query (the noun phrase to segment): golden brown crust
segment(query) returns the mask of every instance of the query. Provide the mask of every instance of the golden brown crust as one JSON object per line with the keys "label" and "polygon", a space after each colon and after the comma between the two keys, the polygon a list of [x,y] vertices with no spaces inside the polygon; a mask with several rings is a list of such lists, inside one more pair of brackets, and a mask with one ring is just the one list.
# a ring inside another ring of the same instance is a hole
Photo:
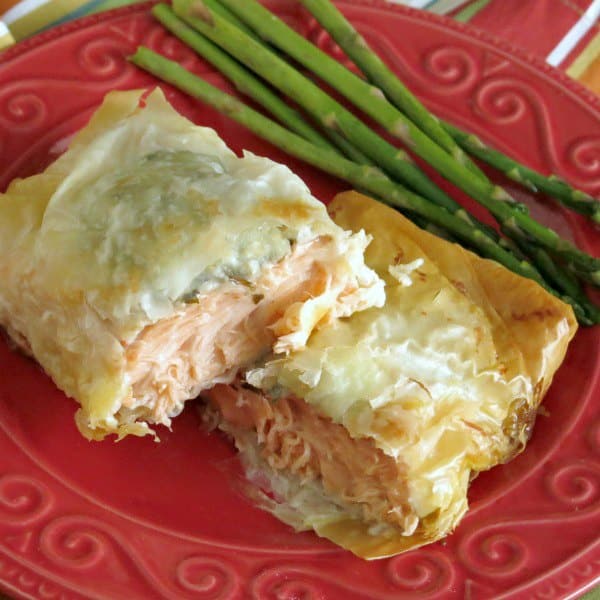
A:
{"label": "golden brown crust", "polygon": [[437,267],[460,291],[486,310],[489,319],[494,321],[495,329],[494,335],[499,347],[516,344],[523,358],[526,370],[532,381],[536,382],[536,400],[539,405],[551,382],[554,374],[564,359],[568,345],[577,330],[577,323],[571,307],[547,292],[534,281],[518,276],[496,262],[482,258],[455,244],[450,243],[421,229],[403,217],[395,210],[356,192],[352,191],[339,194],[328,207],[330,213],[341,226],[356,228],[358,224],[374,237],[373,243],[367,250],[367,261],[379,271],[385,268],[389,252],[383,254],[381,249],[394,245],[394,236],[406,236],[418,243],[430,257],[434,257]]}

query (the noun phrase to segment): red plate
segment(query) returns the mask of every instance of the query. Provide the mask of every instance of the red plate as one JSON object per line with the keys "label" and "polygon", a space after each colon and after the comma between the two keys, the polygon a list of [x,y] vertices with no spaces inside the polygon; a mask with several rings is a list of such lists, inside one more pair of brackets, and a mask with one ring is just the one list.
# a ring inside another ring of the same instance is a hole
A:
{"label": "red plate", "polygon": [[[27,598],[281,598],[345,599],[368,598],[568,598],[594,585],[600,573],[600,416],[598,412],[599,328],[580,330],[553,385],[527,451],[507,465],[481,475],[470,489],[471,511],[454,534],[440,543],[387,560],[366,563],[310,533],[299,534],[253,506],[239,491],[240,470],[233,449],[219,434],[202,434],[192,403],[170,431],[160,431],[162,443],[130,437],[122,442],[87,443],[76,431],[73,420],[75,403],[61,394],[35,364],[0,343],[0,582],[8,592]],[[561,174],[592,193],[600,192],[599,100],[556,71],[476,31],[427,14],[373,2],[344,1],[339,6],[429,106],[441,115],[468,127],[533,167]],[[155,81],[126,62],[125,57],[143,42],[222,85],[219,76],[151,21],[146,5],[92,17],[53,30],[10,49],[0,57],[0,190],[13,178],[38,171],[65,146],[66,137],[84,124],[107,90],[151,86]],[[302,175],[323,200],[345,186],[289,158],[211,110],[165,87],[174,106],[199,123],[211,125],[236,149],[247,148],[285,162]],[[577,217],[535,202],[532,209],[548,223],[575,237],[580,245],[597,254],[600,250],[598,232]],[[312,39],[341,58],[332,43],[292,1],[272,1],[278,12]]]}

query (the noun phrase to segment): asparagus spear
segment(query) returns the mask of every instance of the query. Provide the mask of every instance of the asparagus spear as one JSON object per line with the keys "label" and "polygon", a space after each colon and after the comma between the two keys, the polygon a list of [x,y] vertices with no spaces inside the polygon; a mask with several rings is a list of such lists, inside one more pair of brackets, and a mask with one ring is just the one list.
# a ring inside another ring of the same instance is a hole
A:
{"label": "asparagus spear", "polygon": [[[389,144],[382,138],[376,135],[354,116],[324,93],[309,80],[304,80],[305,87],[300,84],[296,88],[306,90],[306,86],[310,86],[331,106],[335,106],[338,112],[344,114],[364,136],[366,134],[375,144],[379,143],[380,151],[388,151],[388,162],[383,166],[396,177],[405,182],[417,191],[431,200],[463,218],[495,240],[499,240],[501,245],[510,251],[507,240],[501,239],[497,232],[490,226],[474,218],[459,204],[434,184],[411,162],[410,157]],[[341,133],[338,130],[337,124],[332,125],[329,115],[325,115],[322,121],[326,135],[344,155],[357,163],[375,165],[374,161]],[[284,73],[295,75],[300,83],[303,78],[292,69],[286,71],[284,68]],[[195,44],[195,49],[202,55],[202,44]],[[181,10],[182,3],[176,0],[175,5]],[[255,95],[254,99],[261,103],[261,98]],[[322,113],[312,111],[319,118]],[[276,57],[267,49],[269,56]],[[188,40],[191,36],[190,32],[184,41]],[[219,68],[219,64],[213,61],[214,65]],[[236,21],[230,21],[234,26]],[[216,0],[211,0],[212,5]],[[299,96],[294,96],[297,101]]]}
{"label": "asparagus spear", "polygon": [[[174,14],[171,8],[165,4],[156,4],[152,10],[152,14],[168,30],[200,54],[234,83],[237,90],[251,98],[273,113],[280,122],[306,139],[322,147],[334,149],[318,132],[304,121],[299,113],[292,109],[259,80],[222,50],[188,26]],[[352,160],[359,164],[373,164],[368,158],[352,145],[343,136],[332,131],[332,139],[337,147]],[[424,218],[411,214],[411,218],[423,229],[454,242],[450,235],[443,229],[429,223]],[[250,33],[249,29],[231,13],[221,12],[220,14],[239,27]],[[219,3],[205,0],[209,7],[218,11]]]}
{"label": "asparagus spear", "polygon": [[[201,55],[231,80],[240,92],[247,95],[272,112],[278,120],[292,130],[320,146],[329,147],[326,141],[321,138],[319,133],[303,122],[298,122],[303,118],[292,109],[259,80],[221,49],[202,36],[175,15],[171,8],[165,4],[158,4],[152,10],[153,15],[172,33]],[[335,146],[346,156],[357,163],[375,165],[372,161],[340,134],[330,129],[328,133]],[[448,239],[449,235],[440,228],[426,223],[421,217],[410,216],[424,229],[429,230],[439,236]],[[219,13],[235,25],[239,25],[235,15],[224,13]],[[210,8],[216,8],[219,2],[206,2]],[[504,247],[514,253],[514,248]],[[508,240],[499,240],[502,245]],[[461,207],[456,203],[456,211]]]}
{"label": "asparagus spear", "polygon": [[[373,133],[354,116],[352,122],[340,111],[340,107],[318,88],[306,89],[308,81],[288,65],[228,22],[209,10],[200,0],[174,0],[175,12],[180,15],[194,27],[248,66],[301,103],[308,100],[303,106],[311,112],[316,111],[326,125],[336,127],[349,139],[390,172],[389,145],[382,154],[381,137],[374,144]],[[563,258],[568,265],[600,275],[600,260],[585,253],[550,229],[538,223],[526,214],[508,204],[512,199],[502,188],[491,184],[456,161],[439,146],[432,141],[392,106],[386,103],[400,117],[395,120],[392,130],[402,137],[445,177],[460,187],[486,207],[506,230],[544,247]],[[320,61],[334,64],[343,72],[347,72],[345,68],[316,49],[320,56]],[[335,78],[327,81],[343,92],[348,90]],[[303,62],[304,52],[296,52],[293,57]],[[350,74],[351,87],[360,79]],[[381,120],[392,113],[387,109]],[[371,100],[378,98],[384,102],[383,97],[375,95]],[[269,41],[275,42],[275,36],[271,34]],[[321,77],[327,71],[319,68]]]}
{"label": "asparagus spear", "polygon": [[[169,6],[161,3],[153,7],[152,14],[167,29],[208,61],[231,81],[239,92],[248,96],[272,113],[280,122],[306,139],[320,146],[332,149],[337,147],[352,160],[364,164],[374,164],[365,155],[352,145],[340,134],[331,130],[327,131],[333,145],[304,119],[300,113],[292,108],[260,80],[229,55],[177,17]],[[232,13],[219,13],[237,26],[241,25],[247,29]],[[217,2],[207,0],[207,5],[214,9],[219,6]]]}
{"label": "asparagus spear", "polygon": [[385,64],[376,53],[371,50],[366,42],[335,7],[330,3],[317,0],[299,0],[317,19],[358,67],[367,75],[370,81],[381,89],[393,104],[399,108],[403,113],[456,159],[474,172],[483,175],[483,173],[473,161],[465,154],[464,150],[449,133],[442,126],[438,118],[427,110],[417,97],[413,95]]}
{"label": "asparagus spear", "polygon": [[600,202],[592,196],[572,187],[565,181],[555,176],[545,176],[521,164],[500,152],[485,145],[477,136],[467,133],[452,125],[444,122],[443,127],[455,140],[466,151],[501,171],[509,178],[524,185],[534,191],[541,191],[560,202],[564,206],[588,217],[600,225]]}
{"label": "asparagus spear", "polygon": [[[470,154],[497,168],[510,178],[525,185],[535,191],[540,190],[557,200],[564,205],[600,223],[600,202],[586,193],[571,187],[568,183],[552,176],[546,177],[522,165],[505,155],[484,145],[477,137],[464,132],[448,123],[441,122],[425,108],[396,75],[380,58],[334,5],[329,0],[300,0],[371,82],[379,87],[389,99],[426,133],[454,156],[462,160],[456,152],[457,145]],[[229,4],[230,0],[220,0],[225,4]]]}
{"label": "asparagus spear", "polygon": [[152,15],[171,32],[202,56],[232,81],[237,90],[257,101],[268,110],[282,123],[306,139],[320,146],[333,149],[329,141],[313,128],[306,121],[299,113],[284,102],[268,87],[239,63],[206,38],[200,35],[175,15],[169,6],[165,4],[158,4],[152,8]]}
{"label": "asparagus spear", "polygon": [[[520,261],[479,230],[474,228],[460,217],[452,214],[445,209],[432,203],[390,179],[379,169],[368,165],[359,165],[342,157],[334,151],[317,146],[288,130],[229,95],[189,72],[179,65],[144,47],[140,47],[130,60],[135,64],[194,97],[201,99],[246,127],[258,135],[292,155],[324,171],[386,200],[390,204],[403,210],[413,212],[470,244],[485,256],[501,263],[518,274],[534,280],[556,295],[533,266],[525,261]],[[581,314],[580,306],[575,309]]]}
{"label": "asparagus spear", "polygon": [[[306,123],[300,114],[292,109],[257,78],[214,44],[187,25],[173,13],[172,9],[167,4],[156,4],[152,10],[153,16],[168,30],[201,55],[232,81],[239,92],[248,96],[268,110],[290,129],[310,141],[321,147],[335,149],[316,130]],[[344,155],[359,164],[374,164],[369,159],[342,136],[334,131],[330,131],[332,141]],[[245,24],[217,2],[205,0],[208,6],[248,33],[253,33]],[[413,214],[410,218],[423,229],[454,242],[452,237],[443,229],[429,223],[423,218]]]}
{"label": "asparagus spear", "polygon": [[[529,249],[529,253],[542,269],[542,273],[560,290],[575,299],[589,314],[593,315],[595,308],[577,282],[573,283],[573,278],[570,273],[554,262],[545,251],[521,239],[520,244],[522,248]],[[361,164],[374,164],[341,135],[331,132],[330,137],[342,152],[352,160]],[[528,260],[518,246],[512,243],[510,239],[496,237],[501,246],[523,260]],[[440,228],[433,225],[426,225],[423,220],[412,215],[411,219],[423,228],[431,230],[438,236],[443,232]],[[238,23],[234,19],[229,19],[234,24]],[[481,224],[477,224],[484,230],[485,226]],[[219,3],[211,0],[211,5]],[[448,237],[446,232],[442,237]],[[486,176],[481,172],[482,177]],[[458,203],[455,209],[458,210]]]}
{"label": "asparagus spear", "polygon": [[579,282],[575,276],[564,269],[558,264],[542,249],[538,248],[534,245],[525,243],[521,240],[516,240],[523,252],[533,259],[537,268],[544,278],[557,289],[563,291],[563,299],[568,298],[572,299],[574,304],[578,305],[585,314],[587,318],[582,320],[581,316],[576,313],[579,321],[583,323],[588,324],[587,320],[593,324],[600,323],[600,310],[586,295]]}
{"label": "asparagus spear", "polygon": [[[500,166],[506,174],[520,181],[536,182],[547,191],[550,186],[553,191],[562,193],[567,202],[591,213],[594,207],[599,208],[600,204],[582,192],[576,191],[561,182],[551,181],[511,160],[499,153],[487,148],[476,137],[467,135],[445,123],[441,123],[420,102],[385,64],[335,6],[328,0],[300,0],[345,52],[372,82],[380,87],[391,101],[435,140],[439,144],[452,152],[452,145],[448,145],[448,137],[452,136],[466,150],[472,150],[475,156],[492,159],[496,166]],[[542,272],[552,283],[567,294],[577,299],[592,315],[596,309],[571,274],[554,261],[543,249],[536,246],[521,235],[513,236],[521,251],[531,256]],[[487,181],[485,173],[477,171],[481,178]]]}
{"label": "asparagus spear", "polygon": [[199,5],[191,0],[174,0],[173,10],[195,29],[235,57],[294,100],[317,119],[324,128],[341,134],[387,172],[430,200],[453,211],[459,211],[465,221],[474,223],[466,211],[432,182],[413,162],[407,153],[390,144],[313,83],[261,44],[250,38],[235,26],[211,11],[201,1]]}
{"label": "asparagus spear", "polygon": [[[485,147],[478,139],[462,132],[446,123],[431,122],[429,113],[396,76],[370,48],[365,41],[329,0],[300,0],[373,83],[377,84],[393,102],[415,121],[441,145],[447,147],[447,135],[449,134],[466,150],[498,167],[508,176],[522,183],[527,183],[532,187],[537,187],[557,197],[565,204],[593,218],[595,213],[600,218],[600,204],[590,196],[555,178],[547,178],[521,165],[498,152]],[[568,272],[553,261],[544,250],[534,245],[531,240],[513,228],[510,233],[524,251],[531,255],[546,274],[567,293],[573,293],[577,290],[579,298],[589,304],[587,297],[577,284],[573,284]],[[583,277],[597,285],[600,274],[595,268],[592,273]],[[504,226],[503,231],[510,231],[510,227]],[[487,179],[483,173],[478,172],[483,179]]]}
{"label": "asparagus spear", "polygon": [[[427,111],[417,99],[409,93],[404,97],[411,96],[402,108],[408,119],[386,100],[381,90],[356,76],[302,37],[255,0],[217,0],[248,26],[264,40],[272,43],[313,71],[322,78],[330,83],[337,78],[342,84],[337,88],[350,100],[382,125],[392,134],[405,140],[406,136],[412,137],[417,125],[457,160],[476,173],[483,174],[469,157],[442,127],[437,119]],[[330,3],[318,0],[314,2],[301,2],[321,21],[321,16],[332,10],[338,12]],[[419,145],[420,138],[418,137],[413,142]],[[380,84],[374,80],[375,86]]]}

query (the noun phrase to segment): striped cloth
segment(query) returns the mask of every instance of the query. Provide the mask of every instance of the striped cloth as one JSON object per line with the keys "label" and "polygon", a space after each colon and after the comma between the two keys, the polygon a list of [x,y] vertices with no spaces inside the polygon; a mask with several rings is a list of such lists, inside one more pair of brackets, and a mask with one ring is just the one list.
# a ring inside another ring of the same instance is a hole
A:
{"label": "striped cloth", "polygon": [[[386,0],[391,3],[403,4],[441,14],[447,14],[460,21],[468,22],[501,37],[547,60],[600,95],[600,0]],[[137,0],[0,0],[0,50],[39,31],[78,17],[132,3]]]}

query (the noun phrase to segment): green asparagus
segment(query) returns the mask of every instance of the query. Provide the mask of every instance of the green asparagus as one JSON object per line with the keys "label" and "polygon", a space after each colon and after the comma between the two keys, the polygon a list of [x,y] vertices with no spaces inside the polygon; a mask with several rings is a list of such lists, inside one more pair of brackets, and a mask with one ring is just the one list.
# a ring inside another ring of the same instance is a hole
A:
{"label": "green asparagus", "polygon": [[[530,242],[543,246],[563,259],[569,266],[600,274],[600,260],[585,253],[550,229],[538,223],[528,215],[509,205],[511,198],[502,188],[491,184],[456,161],[442,148],[432,141],[400,113],[388,104],[401,118],[396,120],[393,129],[445,177],[463,189],[488,209],[506,230]],[[299,101],[308,81],[273,54],[215,13],[210,12],[200,0],[174,0],[175,12],[180,15],[194,27],[272,83]],[[331,99],[316,87],[317,94],[309,92],[303,96],[305,101],[308,95],[311,107],[304,105],[308,111],[316,110],[325,123],[337,128],[389,172],[389,147],[382,157],[380,139],[377,144],[367,138],[373,133],[354,117],[352,123],[329,103]],[[327,81],[343,92],[336,77],[335,78]],[[297,52],[293,57],[302,62],[304,52]],[[350,73],[352,85],[361,80]],[[319,76],[327,75],[325,70],[319,68]],[[385,101],[384,97],[376,95],[372,97]],[[333,61],[345,73],[345,68]],[[274,35],[268,41],[275,42]]]}
{"label": "green asparagus", "polygon": [[472,222],[470,217],[456,202],[433,183],[413,162],[407,153],[390,144],[317,86],[261,44],[245,35],[242,31],[215,13],[210,13],[210,19],[206,15],[207,9],[204,4],[202,11],[197,10],[198,4],[192,0],[174,0],[173,5],[174,11],[193,27],[290,97],[316,118],[323,127],[342,135],[388,173],[406,184],[425,197],[450,210],[460,210],[465,221]]}
{"label": "green asparagus", "polygon": [[500,152],[485,145],[477,136],[467,133],[448,123],[442,123],[445,129],[464,150],[501,171],[508,177],[534,191],[540,191],[555,199],[564,206],[588,217],[600,225],[600,201],[580,190],[574,188],[565,181],[555,176],[545,176],[521,164]]}
{"label": "green asparagus", "polygon": [[[535,191],[540,190],[558,200],[566,206],[591,218],[600,224],[600,203],[590,195],[573,188],[565,182],[555,177],[546,177],[522,165],[503,154],[486,146],[475,136],[466,133],[448,123],[442,122],[432,115],[370,47],[364,39],[331,2],[320,0],[299,0],[304,5],[373,84],[377,85],[391,101],[425,132],[460,161],[464,160],[456,150],[457,145],[470,154],[497,168],[510,178],[525,185]],[[226,5],[235,0],[219,0]]]}
{"label": "green asparagus", "polygon": [[382,90],[392,103],[396,105],[403,113],[423,130],[430,138],[435,140],[458,161],[465,164],[476,173],[483,174],[477,166],[468,157],[452,137],[444,129],[437,118],[426,109],[423,105],[394,74],[376,53],[372,51],[365,40],[344,17],[332,3],[315,0],[299,0],[329,33],[338,44],[369,79],[374,84]]}
{"label": "green asparagus", "polygon": [[333,148],[329,141],[307,123],[305,119],[295,110],[280,99],[278,95],[220,48],[198,33],[175,15],[169,6],[165,4],[158,4],[152,8],[153,16],[171,32],[202,56],[232,81],[237,90],[255,100],[267,109],[282,123],[303,137],[322,147]]}
{"label": "green asparagus", "polygon": [[[340,134],[330,129],[327,133],[332,141],[333,145],[313,127],[307,123],[300,113],[293,109],[259,79],[254,76],[250,72],[217,46],[201,35],[176,16],[170,6],[161,3],[154,6],[152,10],[153,15],[167,29],[208,61],[231,81],[239,92],[248,96],[272,113],[280,122],[306,139],[320,146],[332,149],[337,146],[349,159],[362,164],[373,164],[371,160],[353,146]],[[238,26],[235,16],[222,15]],[[213,2],[209,6],[216,9],[217,2]]]}
{"label": "green asparagus", "polygon": [[[407,120],[383,95],[375,79],[374,86],[356,76],[293,30],[268,10],[255,0],[218,0],[264,40],[273,44],[303,64],[329,83],[338,80],[337,89],[356,105],[386,128],[388,132],[406,141],[407,136],[418,145],[420,138],[413,135],[417,124],[433,139],[438,139],[441,146],[455,158],[477,173],[482,174],[479,169],[441,126],[436,118],[431,115],[412,94],[410,100],[402,110],[409,116]],[[331,10],[342,16],[329,2],[307,0],[300,2],[307,7],[321,23],[321,16]],[[361,38],[355,35],[353,40],[358,43]]]}
{"label": "green asparagus", "polygon": [[[302,4],[306,7],[354,62],[358,65],[371,82],[379,86],[396,106],[402,110],[411,118],[440,145],[451,150],[448,146],[449,133],[458,134],[459,130],[450,130],[450,126],[437,120],[404,85],[397,77],[370,48],[367,43],[329,0],[301,0]],[[557,287],[568,294],[574,295],[583,304],[594,308],[579,285],[574,283],[570,273],[550,257],[545,250],[537,246],[518,230],[503,227],[503,232],[515,239],[522,251],[528,254]],[[571,200],[584,197],[583,193],[570,190],[573,194],[568,195]],[[513,161],[509,174],[515,174],[517,164]],[[505,240],[500,241],[515,253],[514,245],[509,246]],[[236,0],[220,0],[236,6]],[[487,181],[485,173],[477,171],[481,178]],[[524,177],[526,173],[524,167],[519,173]],[[244,19],[248,13],[248,3],[244,15]],[[247,19],[250,25],[255,26],[254,22]],[[260,14],[261,10],[256,10],[255,15]],[[595,273],[587,279],[594,279]],[[587,209],[594,205],[586,204]]]}
{"label": "green asparagus", "polygon": [[521,239],[520,243],[522,251],[532,259],[541,275],[556,289],[560,290],[563,294],[563,299],[568,298],[572,300],[571,305],[580,307],[582,315],[574,308],[577,317],[580,322],[584,324],[593,324],[600,323],[600,309],[587,297],[578,280],[573,274],[563,268],[558,264],[542,249],[530,244],[525,244]]}
{"label": "green asparagus", "polygon": [[[521,246],[529,249],[529,255],[534,257],[535,261],[538,262],[557,289],[575,298],[580,305],[593,307],[579,286],[573,286],[571,274],[551,259],[544,250],[521,239],[520,242]],[[361,164],[374,164],[341,135],[331,131],[330,138],[343,153],[352,160]],[[494,236],[499,242],[502,247],[525,260],[528,260],[519,247],[509,239]],[[475,224],[485,232],[487,227],[480,223]],[[438,235],[442,231],[434,226]],[[234,19],[229,19],[234,24],[238,23]],[[458,211],[460,207],[457,203],[455,210]],[[577,293],[575,295],[573,289],[577,289]],[[421,219],[420,226],[424,226]],[[486,176],[481,172],[482,177]],[[594,311],[590,309],[590,314]]]}

